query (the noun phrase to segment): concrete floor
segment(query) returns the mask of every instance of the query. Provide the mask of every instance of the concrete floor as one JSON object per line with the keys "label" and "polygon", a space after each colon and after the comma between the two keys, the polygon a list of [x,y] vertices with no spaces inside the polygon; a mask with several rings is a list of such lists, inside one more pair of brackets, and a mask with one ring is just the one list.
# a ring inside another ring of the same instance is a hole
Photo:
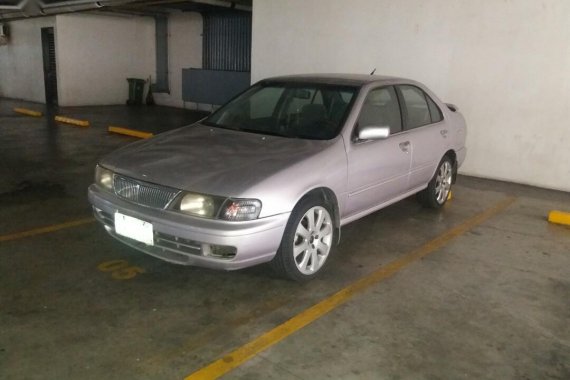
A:
{"label": "concrete floor", "polygon": [[[276,326],[365,275],[388,264],[509,196],[517,197],[512,206],[419,261],[413,263],[229,373],[226,379],[570,379],[570,228],[549,225],[544,218],[550,209],[570,210],[570,194],[460,176],[453,199],[440,213],[423,209],[411,198],[344,227],[343,239],[322,278],[302,285],[275,278],[266,266],[228,273],[168,264],[125,247],[106,235],[102,227],[94,223],[0,243],[0,379],[180,379]],[[91,216],[85,190],[92,179],[94,166],[100,156],[136,139],[105,133],[107,124],[136,123],[140,129],[171,128],[202,117],[191,112],[165,108],[141,109],[94,107],[64,111],[92,120],[93,126],[87,129],[49,123],[45,120],[12,114],[11,108],[23,104],[0,99],[0,141],[2,164],[0,171],[0,236]],[[130,280],[119,280],[98,268],[112,260],[123,260],[145,271]]]}

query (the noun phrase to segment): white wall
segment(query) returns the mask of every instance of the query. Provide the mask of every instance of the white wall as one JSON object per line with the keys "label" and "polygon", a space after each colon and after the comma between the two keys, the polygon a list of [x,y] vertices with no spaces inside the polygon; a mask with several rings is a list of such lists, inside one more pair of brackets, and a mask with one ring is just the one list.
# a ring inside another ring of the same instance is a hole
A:
{"label": "white wall", "polygon": [[[56,51],[59,104],[63,106],[124,104],[128,96],[127,77],[148,78],[150,74],[156,79],[156,55],[155,24],[152,18],[121,15],[84,13],[60,15],[53,17],[28,19],[11,23],[12,43],[7,46],[0,46],[0,96],[45,102],[41,40],[40,27],[55,26],[56,34]],[[198,13],[172,13],[169,19],[169,80],[170,94],[154,93],[156,104],[178,107],[197,108],[196,104],[182,102],[182,68],[202,68],[202,16]]]}
{"label": "white wall", "polygon": [[155,26],[154,19],[149,17],[134,17],[119,15],[102,15],[88,13],[82,14],[57,15],[57,38],[56,42],[58,78],[59,104],[64,106],[79,105],[95,105],[124,104],[128,97],[128,88],[127,77],[134,77],[144,79],[155,75]]}
{"label": "white wall", "polygon": [[41,32],[41,27],[55,27],[55,17],[47,17],[27,20],[15,21],[9,24],[11,37],[8,45],[0,46],[0,96],[37,102],[45,102],[45,94]]}
{"label": "white wall", "polygon": [[169,80],[170,94],[162,93],[155,93],[154,98],[157,104],[178,107],[196,108],[195,104],[188,103],[184,104],[182,97],[182,68],[202,68],[202,18],[200,13],[175,13],[170,15],[168,25],[168,50],[169,58],[168,62],[169,72]]}
{"label": "white wall", "polygon": [[375,67],[378,74],[408,77],[424,82],[445,101],[458,104],[468,123],[468,157],[461,171],[468,174],[570,191],[570,0],[480,0],[407,0],[403,1],[383,0],[253,0],[252,81],[279,74],[326,72],[368,73]]}

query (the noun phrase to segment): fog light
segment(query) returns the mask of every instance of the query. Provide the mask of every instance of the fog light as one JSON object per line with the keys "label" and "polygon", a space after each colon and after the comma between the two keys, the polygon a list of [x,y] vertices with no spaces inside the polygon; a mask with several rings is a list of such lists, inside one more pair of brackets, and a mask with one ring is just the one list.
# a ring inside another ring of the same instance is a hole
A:
{"label": "fog light", "polygon": [[236,256],[237,251],[237,247],[219,245],[207,244],[202,244],[202,251],[205,256],[213,257],[217,258],[230,259]]}

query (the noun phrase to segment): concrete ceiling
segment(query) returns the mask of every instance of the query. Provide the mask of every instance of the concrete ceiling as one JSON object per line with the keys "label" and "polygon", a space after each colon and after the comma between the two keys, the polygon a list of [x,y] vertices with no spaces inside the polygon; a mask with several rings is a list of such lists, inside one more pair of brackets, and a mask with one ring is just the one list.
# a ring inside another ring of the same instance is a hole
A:
{"label": "concrete ceiling", "polygon": [[176,12],[208,12],[226,9],[234,9],[251,12],[252,0],[101,0],[97,1],[89,0],[0,0],[0,23],[21,19],[76,12],[97,11],[120,13],[125,13],[144,16],[151,16]]}

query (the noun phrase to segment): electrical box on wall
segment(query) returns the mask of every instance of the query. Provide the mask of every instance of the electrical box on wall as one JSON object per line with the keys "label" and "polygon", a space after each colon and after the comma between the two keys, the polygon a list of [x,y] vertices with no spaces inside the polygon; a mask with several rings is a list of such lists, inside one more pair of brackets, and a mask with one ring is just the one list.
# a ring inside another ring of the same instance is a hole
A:
{"label": "electrical box on wall", "polygon": [[9,41],[9,38],[8,25],[4,24],[0,24],[0,46],[3,45],[7,45]]}

